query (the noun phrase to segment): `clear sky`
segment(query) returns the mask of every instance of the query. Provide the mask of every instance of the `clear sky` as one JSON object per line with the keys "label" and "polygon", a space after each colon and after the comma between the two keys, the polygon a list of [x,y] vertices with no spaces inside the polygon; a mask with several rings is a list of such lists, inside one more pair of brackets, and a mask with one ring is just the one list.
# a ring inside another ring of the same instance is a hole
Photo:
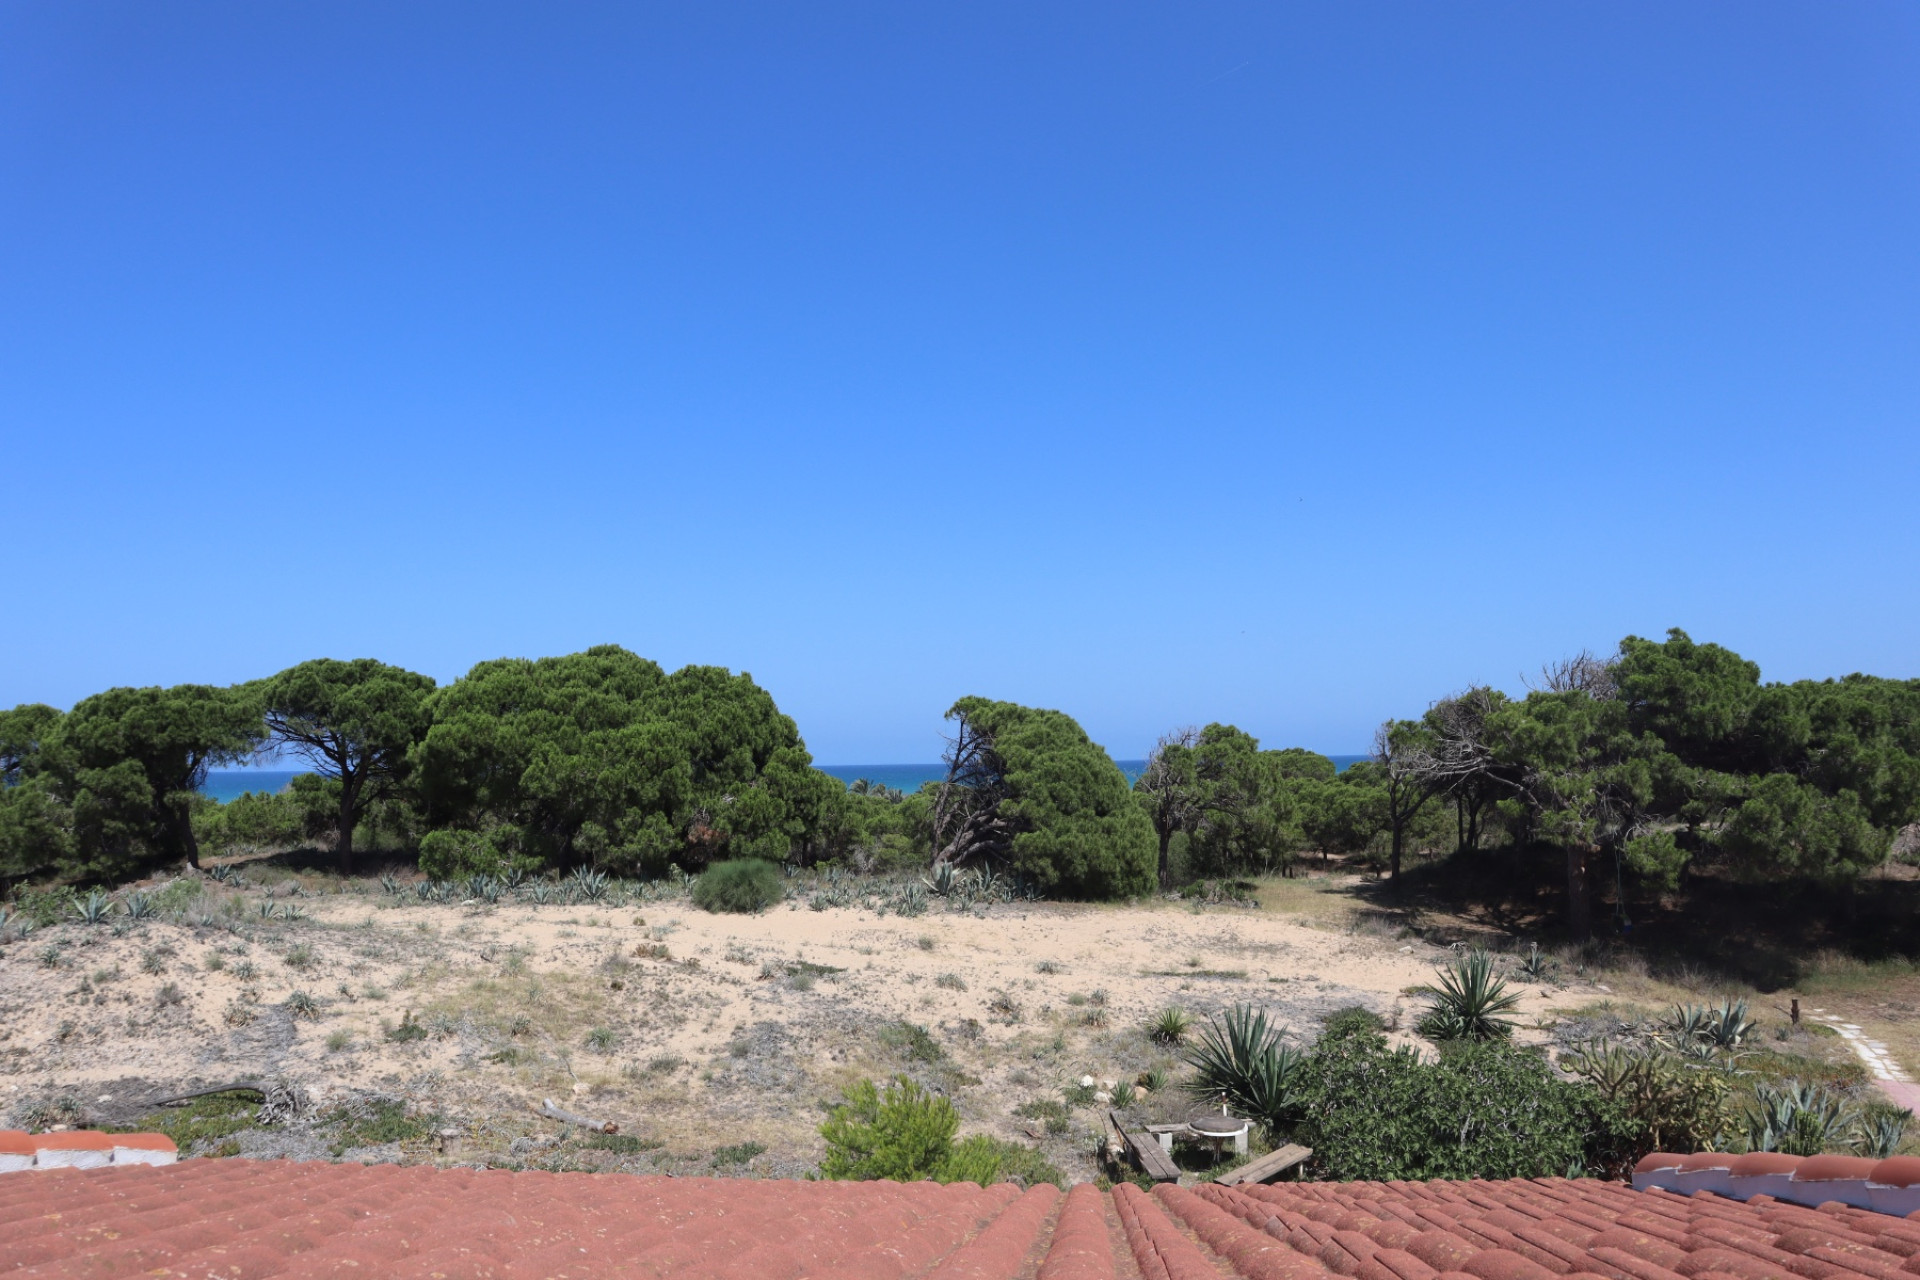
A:
{"label": "clear sky", "polygon": [[1545,659],[1678,625],[1758,659],[1768,677],[1920,673],[1920,14],[1909,3],[691,4],[118,3],[12,0],[0,5],[0,506],[7,538],[0,702],[70,702],[108,685],[242,680],[315,656],[374,656],[451,680],[477,660],[621,643],[670,667],[701,661],[753,672],[829,764],[933,759],[946,705],[970,692],[1066,709],[1118,756],[1138,756],[1170,726],[1230,719],[1275,745],[1361,751],[1374,724],[1477,680],[1512,689]]}

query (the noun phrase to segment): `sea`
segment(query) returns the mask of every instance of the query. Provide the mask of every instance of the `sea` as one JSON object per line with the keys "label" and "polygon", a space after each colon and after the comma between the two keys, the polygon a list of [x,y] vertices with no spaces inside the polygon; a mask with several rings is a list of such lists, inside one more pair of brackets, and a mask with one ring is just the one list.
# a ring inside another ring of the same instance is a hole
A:
{"label": "sea", "polygon": [[[945,777],[945,764],[936,762],[911,764],[819,765],[821,770],[849,785],[859,778],[911,794],[926,782],[938,782]],[[246,792],[278,793],[285,790],[296,776],[305,771],[242,768],[210,770],[202,793],[220,803],[230,802]],[[1120,760],[1116,762],[1131,784],[1145,770],[1146,760]],[[1360,755],[1337,755],[1329,757],[1340,771],[1367,757]]]}

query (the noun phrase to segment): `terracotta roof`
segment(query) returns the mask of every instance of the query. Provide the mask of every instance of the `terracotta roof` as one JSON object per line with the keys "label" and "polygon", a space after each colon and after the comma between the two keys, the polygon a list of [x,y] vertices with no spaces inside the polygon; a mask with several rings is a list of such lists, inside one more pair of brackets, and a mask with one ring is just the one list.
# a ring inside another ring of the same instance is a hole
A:
{"label": "terracotta roof", "polygon": [[[1220,1280],[1234,1276],[1271,1280],[1791,1280],[1916,1280],[1920,1275],[1920,1222],[1851,1205],[1845,1197],[1880,1190],[1920,1196],[1920,1160],[1863,1161],[1766,1158],[1752,1175],[1811,1194],[1840,1191],[1813,1208],[1764,1193],[1745,1203],[1720,1194],[1558,1179],[1413,1183],[1309,1183],[1240,1187],[1075,1189],[1064,1197],[1050,1187],[726,1180],[203,1159],[162,1167],[57,1168],[0,1178],[0,1276],[238,1280],[399,1277],[415,1280],[597,1280],[598,1276],[692,1280],[905,1280]],[[1733,1176],[1751,1156],[1702,1160],[1660,1155],[1643,1162],[1638,1180]]]}

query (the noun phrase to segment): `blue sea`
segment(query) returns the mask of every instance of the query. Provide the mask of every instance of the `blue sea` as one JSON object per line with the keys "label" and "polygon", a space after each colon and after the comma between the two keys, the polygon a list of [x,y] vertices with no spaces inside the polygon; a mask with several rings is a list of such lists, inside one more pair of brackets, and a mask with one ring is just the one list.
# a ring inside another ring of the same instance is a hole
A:
{"label": "blue sea", "polygon": [[[945,777],[945,765],[936,761],[919,764],[822,765],[820,769],[848,784],[861,778],[911,794],[927,781],[938,782]],[[202,793],[221,803],[226,803],[249,791],[276,794],[286,789],[301,770],[226,769],[210,771]],[[1145,768],[1145,760],[1116,760],[1131,784]],[[1329,756],[1340,771],[1367,757],[1356,755]]]}
{"label": "blue sea", "polygon": [[232,801],[245,792],[265,792],[273,795],[285,790],[296,776],[306,770],[224,769],[209,771],[206,783],[201,790],[203,794],[223,804]]}

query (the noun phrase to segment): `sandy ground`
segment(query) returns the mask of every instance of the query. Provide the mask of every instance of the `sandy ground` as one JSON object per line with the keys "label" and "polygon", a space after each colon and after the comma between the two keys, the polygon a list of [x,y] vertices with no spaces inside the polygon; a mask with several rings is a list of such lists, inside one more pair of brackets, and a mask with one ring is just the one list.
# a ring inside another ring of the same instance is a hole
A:
{"label": "sandy ground", "polygon": [[[1129,1081],[1156,1066],[1178,1076],[1178,1058],[1146,1036],[1149,1015],[1176,1004],[1200,1019],[1240,1002],[1264,1007],[1299,1040],[1310,1039],[1327,1013],[1358,1004],[1381,1014],[1403,1037],[1422,1005],[1407,989],[1430,980],[1445,951],[1372,929],[1248,908],[1164,903],[1132,908],[1018,904],[951,910],[937,897],[927,914],[906,918],[850,907],[813,910],[796,899],[757,916],[707,915],[681,897],[626,906],[422,905],[349,881],[352,891],[287,897],[210,885],[182,923],[59,924],[0,950],[0,1112],[59,1097],[99,1120],[135,1116],[153,1096],[242,1080],[286,1079],[306,1089],[319,1111],[368,1093],[399,1097],[461,1131],[462,1158],[531,1162],[562,1128],[534,1114],[543,1100],[617,1124],[647,1147],[621,1167],[702,1169],[710,1151],[750,1142],[766,1148],[735,1171],[786,1176],[814,1167],[822,1150],[817,1125],[849,1082],[904,1073],[952,1095],[970,1131],[1037,1145],[1073,1176],[1091,1176],[1099,1109],[1082,1107],[1061,1132],[1014,1113],[1023,1103],[1051,1098],[1082,1077]],[[1542,1039],[1547,1007],[1579,999],[1583,990],[1521,986],[1524,1038]],[[1168,1088],[1142,1103],[1155,1116],[1185,1112],[1192,1104]],[[302,919],[265,918],[273,903],[296,905]]]}

